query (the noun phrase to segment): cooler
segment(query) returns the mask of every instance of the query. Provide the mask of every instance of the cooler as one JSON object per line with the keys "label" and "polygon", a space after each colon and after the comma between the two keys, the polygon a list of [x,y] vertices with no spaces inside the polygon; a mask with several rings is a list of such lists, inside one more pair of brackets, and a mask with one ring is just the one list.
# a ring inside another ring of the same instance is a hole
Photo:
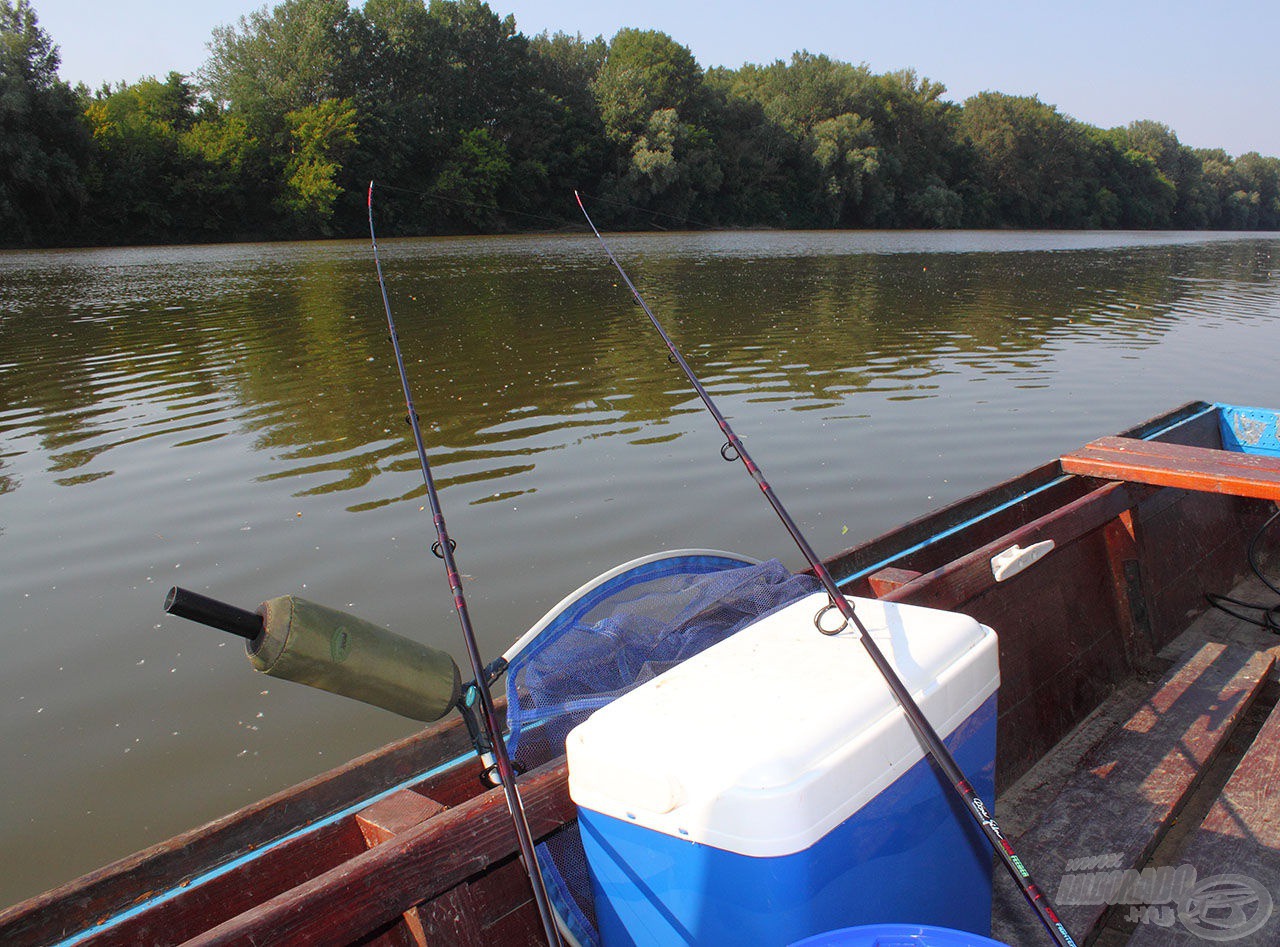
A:
{"label": "cooler", "polygon": [[[852,630],[828,638],[812,622],[828,598],[821,591],[785,607],[612,702],[571,732],[566,743],[570,784],[592,881],[597,919],[604,944],[783,944],[838,927],[895,922],[935,925],[986,934],[990,929],[992,851],[955,792],[939,778],[889,690]],[[862,622],[896,669],[985,802],[993,799],[998,667],[995,633],[964,615],[874,600],[851,599]]]}

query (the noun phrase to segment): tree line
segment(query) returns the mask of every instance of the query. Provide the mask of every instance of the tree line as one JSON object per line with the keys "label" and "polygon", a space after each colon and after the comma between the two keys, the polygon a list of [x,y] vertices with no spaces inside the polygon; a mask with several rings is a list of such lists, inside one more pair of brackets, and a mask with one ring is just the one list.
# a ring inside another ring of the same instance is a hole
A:
{"label": "tree line", "polygon": [[1073,119],[1035,97],[985,92],[958,104],[944,99],[945,87],[908,70],[885,73],[806,51],[767,65],[703,69],[688,49],[658,30],[623,29],[610,40],[557,33],[528,37],[480,0],[369,0],[355,9],[345,0],[284,0],[214,30],[202,69],[91,90],[58,79],[59,53],[28,0],[0,0],[0,244],[36,246],[354,236],[364,233],[366,182],[381,181],[380,232],[390,234],[487,233],[576,226],[572,190],[593,195],[597,219],[613,227],[945,228],[968,227],[1280,229],[1280,158],[1187,147],[1168,126],[1148,119],[1106,130]]}

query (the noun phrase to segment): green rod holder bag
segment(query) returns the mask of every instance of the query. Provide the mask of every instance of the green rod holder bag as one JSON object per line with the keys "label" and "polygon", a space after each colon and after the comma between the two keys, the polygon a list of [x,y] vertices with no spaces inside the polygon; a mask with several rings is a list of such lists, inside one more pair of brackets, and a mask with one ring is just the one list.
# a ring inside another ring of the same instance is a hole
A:
{"label": "green rod holder bag", "polygon": [[259,611],[263,620],[263,632],[245,647],[253,667],[271,676],[295,681],[368,703],[418,721],[431,722],[443,716],[458,702],[461,688],[460,671],[449,653],[429,647],[351,615],[293,596],[283,596],[264,602]]}

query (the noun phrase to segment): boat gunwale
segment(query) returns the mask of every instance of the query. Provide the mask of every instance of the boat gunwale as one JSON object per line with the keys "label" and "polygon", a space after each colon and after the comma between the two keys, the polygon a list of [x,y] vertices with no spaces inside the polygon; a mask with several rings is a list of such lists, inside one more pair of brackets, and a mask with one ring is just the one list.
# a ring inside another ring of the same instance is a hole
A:
{"label": "boat gunwale", "polygon": [[[887,532],[827,557],[826,561],[841,587],[851,585],[862,591],[867,578],[878,570],[901,564],[904,559],[983,523],[998,513],[1009,511],[1026,519],[1039,515],[1037,510],[1048,509],[1079,498],[1092,489],[1090,478],[1063,473],[1059,460],[1055,458],[1028,471],[963,497],[939,509],[928,512]],[[1121,432],[1119,436],[1143,439],[1164,439],[1204,416],[1218,413],[1220,405],[1196,399]],[[916,571],[929,572],[939,564]],[[1012,529],[1001,529],[996,535],[1002,535]]]}
{"label": "boat gunwale", "polygon": [[[89,919],[119,920],[136,914],[190,889],[197,879],[234,870],[238,862],[339,819],[396,790],[463,769],[473,753],[461,719],[454,716],[242,808],[138,852],[0,912],[0,939],[21,936],[74,944],[108,928]],[[901,551],[842,580],[842,585],[862,581],[875,569],[901,562],[918,548],[921,534],[963,538],[966,553],[991,544],[992,518],[1016,525],[999,528],[992,536],[1007,536],[1039,517],[1096,491],[1098,480],[1063,473],[1055,460],[922,516],[890,532],[828,558],[829,564],[865,561],[895,545]],[[1196,400],[1128,430],[1123,436],[1179,439],[1179,429],[1205,431],[1192,423],[1220,407]],[[944,554],[941,563],[923,571],[928,577],[964,556]],[[467,798],[474,798],[480,789],[478,781]],[[462,799],[440,800],[452,805]]]}
{"label": "boat gunwale", "polygon": [[[0,911],[0,940],[21,937],[70,944],[107,928],[125,917],[146,909],[215,875],[247,856],[255,855],[352,812],[388,793],[451,771],[474,761],[474,752],[461,717],[453,716],[248,805],[117,860],[59,886]],[[500,716],[506,715],[504,699],[498,707]],[[56,910],[60,905],[74,914]]]}

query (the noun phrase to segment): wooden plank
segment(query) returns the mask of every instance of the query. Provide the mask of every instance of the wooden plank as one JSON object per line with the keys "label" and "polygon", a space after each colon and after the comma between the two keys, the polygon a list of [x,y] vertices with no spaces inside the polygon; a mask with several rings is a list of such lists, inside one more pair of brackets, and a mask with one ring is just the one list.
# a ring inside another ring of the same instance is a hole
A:
{"label": "wooden plank", "polygon": [[511,859],[471,881],[459,885],[444,896],[420,908],[424,940],[427,944],[472,945],[498,945],[545,944],[545,935],[523,864],[519,859]]}
{"label": "wooden plank", "polygon": [[1146,592],[1153,646],[1157,652],[1183,632],[1207,607],[1204,592],[1228,592],[1249,572],[1246,551],[1250,541],[1274,509],[1268,501],[1170,489],[1159,491],[1136,509],[1143,585]]}
{"label": "wooden plank", "polygon": [[373,846],[381,843],[446,810],[444,805],[410,789],[404,789],[392,794],[357,813],[356,820],[368,845]]}
{"label": "wooden plank", "polygon": [[867,577],[872,594],[877,598],[881,598],[890,592],[921,576],[921,572],[890,567],[879,570]]}
{"label": "wooden plank", "polygon": [[1096,530],[1076,541],[1058,547],[1050,557],[1012,580],[1000,583],[963,605],[963,611],[997,631],[1002,681],[998,701],[996,792],[1008,786],[1070,732],[1136,670],[1126,660],[1119,609],[1110,579],[1104,530]]}
{"label": "wooden plank", "polygon": [[[1280,707],[1271,713],[1199,828],[1193,834],[1170,870],[1183,872],[1192,890],[1148,910],[1137,908],[1131,914],[1138,925],[1130,947],[1188,947],[1205,944],[1204,931],[1221,935],[1212,939],[1252,944],[1280,944],[1280,912],[1274,902],[1280,895]],[[1194,909],[1204,907],[1208,898],[1193,905],[1182,899],[1199,888],[1202,894],[1241,894],[1238,916],[1228,913],[1220,901],[1207,920]],[[1172,904],[1176,901],[1193,910],[1183,917]],[[1214,884],[1213,879],[1226,875],[1237,877]]]}
{"label": "wooden plank", "polygon": [[1207,492],[1274,500],[1280,500],[1280,458],[1152,441],[1115,437],[1102,437],[1061,458],[1064,473],[1143,483]]}
{"label": "wooden plank", "polygon": [[[1088,492],[1086,481],[1061,475],[1061,464],[1055,461],[921,516],[889,532],[831,557],[825,564],[838,579],[879,564],[926,572],[1043,514]],[[1217,415],[1206,402],[1192,402],[1121,433],[1131,437],[1159,436],[1162,440],[1206,447],[1221,447]],[[847,584],[847,594],[868,595],[872,592],[865,577]]]}
{"label": "wooden plank", "polygon": [[[963,556],[883,595],[882,599],[966,612],[995,629],[1000,637],[1000,660],[1004,681],[999,700],[997,787],[1008,785],[1097,705],[1117,680],[1136,669],[1128,662],[1120,611],[1129,605],[1116,601],[1103,530],[1157,488],[1112,482],[1057,508]],[[990,568],[990,558],[1016,544],[1026,547],[1049,539],[1055,543],[1054,551],[1022,573],[997,584]]]}
{"label": "wooden plank", "polygon": [[[354,817],[366,841],[371,847],[382,843],[445,811],[447,807],[411,789],[405,789],[394,793],[365,808]],[[404,921],[391,932],[399,932],[403,941],[416,947],[427,947],[429,941],[424,926],[423,919],[417,908],[410,908],[402,917]]]}
{"label": "wooden plank", "polygon": [[[303,943],[317,947],[349,944],[419,904],[438,896],[516,852],[517,846],[503,791],[496,788],[443,813],[375,847],[320,876],[190,940],[188,947],[253,943]],[[562,760],[529,773],[520,784],[532,834],[538,840],[576,817],[576,808],[568,796],[566,763]]]}
{"label": "wooden plank", "polygon": [[1147,606],[1148,594],[1143,582],[1137,522],[1131,510],[1127,510],[1103,528],[1114,595],[1119,607],[1120,628],[1125,648],[1126,661],[1132,668],[1144,668],[1152,662],[1154,653],[1149,611]]}
{"label": "wooden plank", "polygon": [[1148,439],[1158,439],[1165,442],[1186,444],[1194,446],[1220,448],[1222,444],[1220,426],[1220,414],[1213,404],[1202,401],[1194,401],[1185,404],[1164,415],[1153,418],[1131,428],[1118,432],[1121,437]]}
{"label": "wooden plank", "polygon": [[[887,533],[826,559],[827,568],[839,579],[879,564],[927,572],[980,542],[1005,532],[1038,515],[1088,491],[1088,483],[1061,476],[1060,463],[1052,462],[1021,476],[971,495],[942,509],[929,512]],[[864,576],[845,589],[848,594],[866,595],[871,592]]]}
{"label": "wooden plank", "polygon": [[[1261,688],[1272,665],[1272,657],[1239,647],[1210,643],[1169,672],[1147,703],[1119,730],[1101,743],[1069,778],[1061,792],[1015,846],[1035,874],[1041,888],[1050,893],[1068,929],[1080,944],[1091,935],[1107,908],[1093,889],[1099,865],[1110,872],[1142,867],[1213,759]],[[1013,943],[1033,943],[1042,935],[1031,912],[1022,911],[999,917],[996,939]],[[1005,893],[1000,898],[1006,903],[1018,896]]]}

